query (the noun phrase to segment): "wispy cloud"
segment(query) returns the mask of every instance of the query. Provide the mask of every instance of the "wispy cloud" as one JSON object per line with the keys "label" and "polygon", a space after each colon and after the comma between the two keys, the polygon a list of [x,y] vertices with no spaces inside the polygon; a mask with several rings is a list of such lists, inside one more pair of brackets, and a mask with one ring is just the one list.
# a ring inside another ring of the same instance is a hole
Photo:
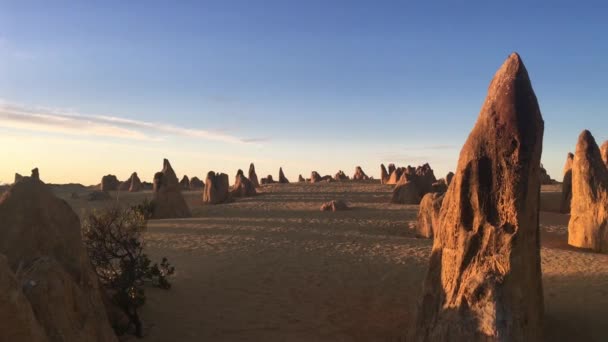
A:
{"label": "wispy cloud", "polygon": [[223,132],[181,127],[161,122],[149,122],[105,115],[85,115],[69,111],[40,107],[29,107],[0,100],[0,126],[4,127],[83,136],[111,137],[138,140],[146,140],[150,141],[161,140],[162,136],[172,136],[187,137],[231,143],[242,144],[260,143],[269,139],[265,138],[243,138]]}

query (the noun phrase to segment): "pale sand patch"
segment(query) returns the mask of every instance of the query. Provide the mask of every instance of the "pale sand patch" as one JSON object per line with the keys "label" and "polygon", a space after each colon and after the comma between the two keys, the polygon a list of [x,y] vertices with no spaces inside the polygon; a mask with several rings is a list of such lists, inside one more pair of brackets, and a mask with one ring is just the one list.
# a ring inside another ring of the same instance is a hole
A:
{"label": "pale sand patch", "polygon": [[[148,290],[148,301],[142,312],[148,329],[145,341],[406,341],[414,320],[432,244],[430,240],[416,238],[412,230],[415,226],[418,207],[389,204],[391,186],[368,183],[321,183],[264,186],[259,196],[224,205],[201,206],[200,192],[185,192],[194,215],[192,219],[150,221],[147,234],[147,250],[155,260],[166,255],[177,268],[171,291]],[[548,341],[584,340],[589,341],[605,341],[605,323],[608,316],[608,255],[600,255],[567,247],[568,216],[554,212],[541,212],[542,260],[546,318],[546,336]],[[319,212],[320,204],[333,199],[345,199],[354,210],[340,212]],[[553,208],[561,190],[559,186],[543,187],[543,208]],[[79,212],[109,204],[67,199]],[[120,202],[136,203],[151,195],[147,193],[120,193]]]}

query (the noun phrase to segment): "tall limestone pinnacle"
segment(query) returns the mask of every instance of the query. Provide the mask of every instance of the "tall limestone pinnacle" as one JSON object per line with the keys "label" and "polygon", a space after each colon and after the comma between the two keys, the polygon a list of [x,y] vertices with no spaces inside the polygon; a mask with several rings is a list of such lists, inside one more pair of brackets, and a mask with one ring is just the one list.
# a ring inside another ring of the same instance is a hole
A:
{"label": "tall limestone pinnacle", "polygon": [[572,187],[571,214],[568,229],[568,243],[572,246],[591,249],[597,252],[608,253],[608,170],[603,163],[598,145],[589,131],[584,130],[579,136],[572,166]]}
{"label": "tall limestone pinnacle", "polygon": [[542,339],[543,297],[541,274],[539,230],[540,167],[544,122],[526,69],[519,55],[513,52],[497,72],[490,84],[487,96],[475,125],[461,151],[456,173],[447,192],[441,209],[439,226],[436,233],[417,323],[417,341],[537,341]]}

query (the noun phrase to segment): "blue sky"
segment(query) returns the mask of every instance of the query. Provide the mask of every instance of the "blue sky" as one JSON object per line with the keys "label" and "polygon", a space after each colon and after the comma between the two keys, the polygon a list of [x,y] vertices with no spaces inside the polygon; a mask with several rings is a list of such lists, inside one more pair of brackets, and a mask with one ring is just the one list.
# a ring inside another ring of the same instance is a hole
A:
{"label": "blue sky", "polygon": [[608,138],[608,38],[608,4],[600,2],[475,2],[337,1],[224,1],[100,1],[0,1],[0,143],[11,148],[1,152],[0,181],[10,181],[14,172],[24,172],[37,165],[46,181],[95,183],[104,174],[112,172],[125,179],[134,170],[147,180],[162,167],[162,157],[170,158],[177,173],[202,176],[210,169],[231,174],[255,161],[260,175],[277,174],[280,165],[291,179],[315,169],[327,175],[341,169],[350,174],[358,164],[371,175],[378,176],[380,162],[404,165],[430,162],[439,178],[455,168],[459,151],[475,121],[493,74],[512,50],[520,53],[528,69],[545,119],[543,162],[552,176],[559,179],[567,151],[573,151],[579,131],[589,128],[599,143]]}

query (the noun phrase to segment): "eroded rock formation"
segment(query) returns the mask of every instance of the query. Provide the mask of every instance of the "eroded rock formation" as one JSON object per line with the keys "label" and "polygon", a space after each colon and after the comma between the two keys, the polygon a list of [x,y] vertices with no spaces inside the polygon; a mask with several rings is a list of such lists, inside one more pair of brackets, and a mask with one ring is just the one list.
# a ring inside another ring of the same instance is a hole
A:
{"label": "eroded rock formation", "polygon": [[260,185],[258,178],[258,177],[255,171],[255,167],[253,163],[250,163],[250,165],[248,173],[248,177],[249,181],[253,184],[254,187],[259,187]]}
{"label": "eroded rock formation", "polygon": [[385,164],[381,164],[380,169],[381,167],[381,184],[387,184],[389,179],[389,175],[385,166],[383,165]]}
{"label": "eroded rock formation", "polygon": [[345,181],[349,180],[349,177],[341,170],[340,170],[334,175],[334,179],[337,181]]}
{"label": "eroded rock formation", "polygon": [[219,204],[229,202],[231,198],[229,190],[229,179],[227,174],[221,173],[216,173],[212,171],[208,172],[205,184],[205,188],[203,194],[203,202],[206,204]]}
{"label": "eroded rock formation", "polygon": [[177,218],[182,218],[191,217],[191,212],[181,192],[181,186],[174,171],[171,166],[168,160],[164,158],[162,171],[156,173],[154,177],[153,190],[154,194],[153,199],[153,211],[152,218],[156,219]]}
{"label": "eroded rock formation", "polygon": [[196,176],[190,179],[190,189],[195,190],[201,189],[204,188],[204,182],[197,177]]}
{"label": "eroded rock formation", "polygon": [[[81,238],[81,230],[79,218],[65,201],[55,197],[49,187],[39,179],[38,170],[33,170],[31,177],[24,177],[0,197],[0,253],[6,256],[9,268],[15,274],[7,275],[6,265],[0,268],[0,278],[9,277],[23,285],[21,289],[23,296],[14,290],[14,286],[6,291],[13,293],[10,306],[0,305],[0,313],[7,309],[14,311],[15,317],[3,317],[3,324],[0,330],[0,340],[8,341],[5,332],[26,338],[13,341],[63,341],[115,342],[116,338],[109,324],[96,275],[93,270]],[[25,296],[38,324],[33,323],[30,310],[23,305]],[[52,268],[42,269],[43,264],[52,264]],[[7,326],[7,320],[17,324]],[[6,294],[3,290],[1,296]]]}
{"label": "eroded rock formation", "polygon": [[334,212],[337,211],[348,210],[349,208],[347,204],[344,201],[340,200],[332,200],[332,201],[324,203],[319,210],[324,211],[330,211]]}
{"label": "eroded rock formation", "polygon": [[542,341],[543,295],[541,277],[539,229],[540,165],[544,125],[538,104],[523,62],[517,54],[512,54],[496,73],[489,87],[487,96],[475,125],[460,153],[457,171],[444,199],[440,214],[440,225],[436,232],[417,322],[417,340],[423,341]]}
{"label": "eroded rock formation", "polygon": [[566,162],[565,163],[563,171],[562,192],[560,208],[562,213],[569,213],[570,211],[572,196],[572,167],[574,156],[572,153],[568,153]]}
{"label": "eroded rock formation", "polygon": [[417,233],[419,236],[427,238],[433,238],[434,232],[439,226],[440,210],[446,193],[428,193],[423,198],[420,203],[418,218]]}
{"label": "eroded rock formation", "polygon": [[117,191],[120,184],[120,182],[115,175],[110,174],[102,177],[101,185],[100,190],[103,191]]}
{"label": "eroded rock formation", "polygon": [[353,180],[369,180],[369,178],[365,173],[360,166],[357,166],[355,170],[355,172],[353,176]]}
{"label": "eroded rock formation", "polygon": [[188,176],[186,175],[184,175],[182,179],[181,179],[179,183],[182,190],[190,190],[190,180]]}
{"label": "eroded rock formation", "polygon": [[585,130],[579,136],[572,166],[572,189],[571,214],[568,229],[568,243],[572,246],[591,249],[596,252],[608,253],[608,170],[603,163],[598,146],[590,132]]}
{"label": "eroded rock formation", "polygon": [[285,176],[283,172],[282,167],[280,167],[279,172],[279,178],[278,182],[282,184],[285,184],[290,183],[288,179]]}
{"label": "eroded rock formation", "polygon": [[231,194],[234,197],[247,197],[256,195],[256,190],[253,184],[249,179],[245,177],[243,171],[239,168],[235,177],[235,182]]}

